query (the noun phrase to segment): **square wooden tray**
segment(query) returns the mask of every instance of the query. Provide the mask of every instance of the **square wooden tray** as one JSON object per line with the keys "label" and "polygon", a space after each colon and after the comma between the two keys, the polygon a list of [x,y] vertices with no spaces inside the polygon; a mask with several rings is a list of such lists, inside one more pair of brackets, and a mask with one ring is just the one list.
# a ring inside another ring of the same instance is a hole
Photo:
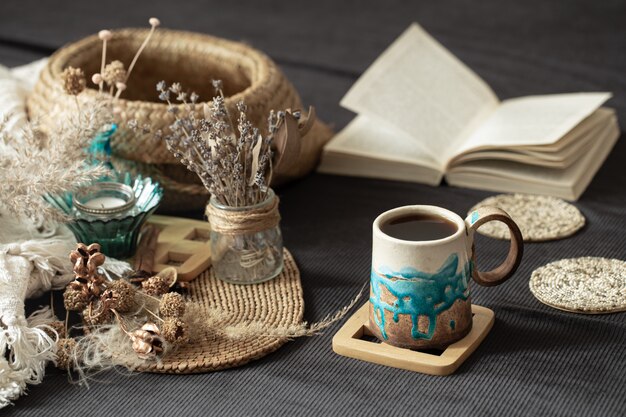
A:
{"label": "square wooden tray", "polygon": [[459,341],[447,347],[440,355],[396,347],[374,340],[367,340],[363,338],[376,339],[368,329],[369,315],[369,302],[364,305],[353,315],[348,320],[335,335],[332,342],[334,352],[340,355],[382,365],[433,375],[448,375],[453,373],[476,349],[484,339],[491,329],[495,320],[495,315],[492,310],[478,305],[472,305],[473,325],[469,334]]}

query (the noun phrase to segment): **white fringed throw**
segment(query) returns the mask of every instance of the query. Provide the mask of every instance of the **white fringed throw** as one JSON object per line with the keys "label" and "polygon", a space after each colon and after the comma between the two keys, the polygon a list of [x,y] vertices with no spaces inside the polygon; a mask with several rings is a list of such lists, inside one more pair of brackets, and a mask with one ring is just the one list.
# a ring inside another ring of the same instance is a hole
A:
{"label": "white fringed throw", "polygon": [[[37,296],[51,289],[62,289],[73,277],[69,253],[75,246],[75,238],[65,227],[61,228],[51,236],[37,235],[19,227],[25,227],[12,222],[5,216],[0,217],[0,408],[6,406],[24,392],[27,384],[36,384],[42,381],[46,364],[55,358],[56,338],[51,338],[44,330],[51,330],[45,325],[57,319],[47,307],[34,313],[27,319],[25,318],[24,301],[27,297]],[[103,267],[106,272],[118,276],[130,270],[128,264],[108,258]],[[4,243],[11,239],[12,243]]]}
{"label": "white fringed throw", "polygon": [[[27,384],[36,384],[42,381],[46,364],[55,358],[56,339],[49,336],[43,329],[52,330],[46,324],[56,319],[48,308],[37,311],[26,320],[24,302],[26,298],[36,296],[51,289],[61,289],[73,278],[69,252],[75,248],[75,238],[66,227],[52,228],[48,225],[35,225],[26,223],[23,219],[17,220],[6,214],[0,213],[0,408],[7,406],[24,392]],[[39,61],[13,71],[0,66],[0,117],[11,115],[11,129],[20,129],[26,120],[25,98],[45,61]],[[130,270],[128,263],[107,259],[102,271],[118,276]],[[6,148],[0,145],[0,152],[9,152]],[[0,170],[0,183],[2,175]]]}
{"label": "white fringed throw", "polygon": [[[0,407],[8,405],[10,401],[16,399],[25,389],[27,384],[36,384],[42,380],[46,362],[54,359],[54,353],[55,341],[40,326],[30,328],[25,318],[24,303],[30,282],[32,287],[41,288],[44,284],[39,277],[48,276],[50,282],[53,277],[46,273],[45,269],[36,269],[30,258],[46,269],[45,258],[36,255],[36,251],[28,250],[29,246],[34,248],[37,244],[37,240],[24,242],[24,245],[16,244],[2,245],[0,251],[0,316],[2,323],[0,338]],[[48,318],[52,320],[51,313]]]}

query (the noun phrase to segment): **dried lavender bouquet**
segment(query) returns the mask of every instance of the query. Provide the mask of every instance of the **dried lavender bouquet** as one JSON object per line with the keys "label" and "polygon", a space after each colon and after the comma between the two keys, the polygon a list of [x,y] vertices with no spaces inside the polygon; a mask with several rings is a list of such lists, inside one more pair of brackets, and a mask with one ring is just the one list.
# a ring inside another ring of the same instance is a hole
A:
{"label": "dried lavender bouquet", "polygon": [[275,135],[284,119],[284,112],[270,112],[268,119],[268,132],[264,136],[248,119],[246,114],[247,106],[242,102],[237,103],[238,117],[236,121],[226,107],[222,84],[220,80],[213,80],[216,96],[208,103],[198,104],[199,96],[194,92],[186,93],[178,82],[168,86],[163,80],[157,84],[160,99],[168,103],[168,111],[175,115],[176,119],[165,136],[162,131],[157,131],[155,135],[157,139],[165,139],[168,150],[183,164],[190,170],[196,173],[212,196],[222,205],[232,207],[240,207],[256,205],[267,199],[272,173],[272,142]]}
{"label": "dried lavender bouquet", "polygon": [[[207,209],[207,216],[212,227],[211,237],[213,269],[218,278],[237,283],[251,283],[263,281],[275,277],[282,269],[282,237],[279,227],[278,200],[269,186],[272,177],[274,152],[272,146],[275,135],[284,123],[285,113],[272,111],[268,115],[267,132],[262,132],[250,122],[246,114],[247,108],[243,102],[237,103],[238,116],[235,120],[226,105],[221,81],[213,80],[216,96],[208,103],[198,103],[199,96],[195,92],[187,93],[178,82],[168,86],[163,80],[157,84],[160,99],[168,103],[168,109],[176,118],[167,133],[159,131],[155,132],[156,139],[164,139],[169,151],[190,170],[196,173],[212,197]],[[130,128],[137,128],[135,123]]]}

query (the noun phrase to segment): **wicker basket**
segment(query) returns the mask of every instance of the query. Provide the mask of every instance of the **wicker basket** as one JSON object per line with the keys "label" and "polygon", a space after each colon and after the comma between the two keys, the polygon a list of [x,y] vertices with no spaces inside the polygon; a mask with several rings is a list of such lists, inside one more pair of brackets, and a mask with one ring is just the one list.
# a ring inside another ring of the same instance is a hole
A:
{"label": "wicker basket", "polygon": [[[111,140],[116,163],[153,177],[164,185],[166,192],[163,208],[167,211],[186,211],[203,208],[209,195],[195,175],[191,175],[167,150],[164,143],[155,141],[151,134],[136,133],[126,128],[128,120],[135,119],[141,124],[147,122],[155,129],[165,128],[173,122],[173,116],[167,112],[167,105],[159,102],[155,86],[160,79],[170,83],[177,81],[206,99],[213,96],[210,79],[222,79],[227,107],[234,113],[236,103],[241,100],[246,103],[250,120],[262,129],[266,127],[266,118],[270,110],[302,108],[301,100],[295,89],[272,60],[264,54],[244,44],[195,33],[165,30],[158,30],[136,65],[119,105],[122,110],[118,130]],[[41,118],[43,126],[64,110],[76,108],[74,100],[63,92],[60,80],[61,73],[67,66],[80,67],[89,75],[99,71],[101,48],[101,41],[94,35],[62,48],[52,55],[27,103],[30,116]],[[279,177],[283,181],[302,176],[312,170],[316,164],[322,147],[331,138],[332,130],[317,120],[302,140],[297,163],[289,162],[290,170]],[[128,64],[148,33],[145,29],[124,29],[115,32],[107,47],[107,61],[118,60]],[[87,100],[95,100],[97,89],[90,88],[82,93]]]}

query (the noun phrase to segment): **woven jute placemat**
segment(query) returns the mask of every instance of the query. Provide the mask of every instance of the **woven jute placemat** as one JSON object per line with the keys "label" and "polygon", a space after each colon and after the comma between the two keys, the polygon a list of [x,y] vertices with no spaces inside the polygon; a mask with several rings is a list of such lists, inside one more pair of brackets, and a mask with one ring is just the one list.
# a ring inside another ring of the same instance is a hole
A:
{"label": "woven jute placemat", "polygon": [[[189,283],[187,299],[201,304],[205,312],[211,309],[222,309],[228,317],[225,326],[248,322],[258,322],[277,327],[300,323],[303,317],[304,307],[303,294],[299,271],[291,254],[285,249],[284,254],[284,268],[282,273],[274,279],[261,284],[247,285],[235,285],[226,283],[216,278],[210,269],[206,271]],[[198,341],[182,346],[159,361],[141,366],[136,370],[146,372],[184,374],[215,371],[243,365],[253,360],[258,359],[276,350],[285,343],[286,339],[266,336],[243,340],[234,340],[206,331]]]}
{"label": "woven jute placemat", "polygon": [[537,299],[543,303],[555,308],[576,313],[599,314],[626,311],[626,262],[620,260],[594,257],[584,257],[556,261],[539,268],[532,273],[529,285],[531,291]]}
{"label": "woven jute placemat", "polygon": [[[495,206],[507,212],[517,224],[522,232],[523,240],[527,242],[555,240],[571,236],[585,225],[585,218],[575,206],[555,197],[521,194],[503,194],[490,197],[480,202],[470,209],[468,213],[472,213],[476,209],[483,206]],[[508,226],[500,222],[488,222],[479,228],[478,232],[487,236],[500,239],[510,239]]]}

